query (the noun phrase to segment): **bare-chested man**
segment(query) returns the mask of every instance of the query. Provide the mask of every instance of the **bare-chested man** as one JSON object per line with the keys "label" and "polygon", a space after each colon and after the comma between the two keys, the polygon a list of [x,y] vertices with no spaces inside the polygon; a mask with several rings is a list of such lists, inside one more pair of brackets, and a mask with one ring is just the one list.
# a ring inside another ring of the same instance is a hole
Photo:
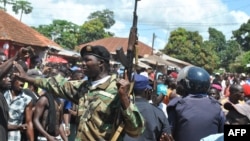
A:
{"label": "bare-chested man", "polygon": [[38,134],[38,141],[59,141],[63,140],[64,141],[68,141],[68,140],[65,134],[64,129],[62,125],[62,118],[63,114],[62,109],[63,106],[61,101],[52,95],[48,93],[46,93],[40,97],[36,104],[33,121],[35,126],[39,133]]}

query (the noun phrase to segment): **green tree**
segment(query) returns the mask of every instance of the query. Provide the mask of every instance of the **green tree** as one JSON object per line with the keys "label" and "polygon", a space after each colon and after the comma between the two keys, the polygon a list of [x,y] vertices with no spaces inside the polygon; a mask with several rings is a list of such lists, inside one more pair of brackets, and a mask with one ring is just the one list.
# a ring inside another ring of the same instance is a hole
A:
{"label": "green tree", "polygon": [[242,54],[242,56],[241,65],[242,63],[243,69],[244,71],[242,72],[249,72],[249,67],[248,69],[247,64],[250,64],[250,51],[248,51]]}
{"label": "green tree", "polygon": [[212,47],[211,43],[203,43],[203,39],[201,35],[200,36],[198,32],[193,32],[187,31],[183,28],[179,28],[176,30],[171,32],[170,37],[167,44],[163,50],[162,51],[166,54],[172,57],[188,62],[197,66],[203,67],[210,72],[217,66],[217,57],[215,53],[212,49]]}
{"label": "green tree", "polygon": [[203,60],[204,60],[201,65],[208,71],[211,73],[215,71],[218,67],[220,63],[220,60],[214,49],[214,44],[208,41],[204,41],[200,55],[202,59]]}
{"label": "green tree", "polygon": [[233,31],[232,34],[233,32],[233,36],[232,38],[236,40],[240,45],[241,46],[243,51],[249,51],[250,49],[250,18],[247,23],[243,23],[238,30]]}
{"label": "green tree", "polygon": [[89,42],[100,39],[107,37],[111,37],[110,36],[106,31],[105,33],[104,26],[103,22],[100,19],[96,18],[97,19],[93,19],[85,22],[80,28],[80,33],[78,41],[79,44],[81,44]]}
{"label": "green tree", "polygon": [[226,58],[223,53],[223,52],[226,48],[226,40],[225,35],[221,32],[217,30],[214,28],[210,28],[208,29],[209,37],[209,42],[211,42],[213,47],[212,50],[214,50],[217,55],[219,58],[219,62],[218,62],[220,67],[224,68],[229,64],[225,64],[222,62],[226,61],[222,59],[225,58]]}
{"label": "green tree", "polygon": [[2,10],[6,11],[6,6],[7,4],[11,4],[11,6],[14,2],[13,1],[15,0],[0,0],[0,3],[3,3],[3,7],[0,6],[0,9],[4,9]]}
{"label": "green tree", "polygon": [[236,57],[234,62],[229,65],[230,72],[234,72],[239,73],[244,72],[244,66],[242,65],[243,55],[240,55]]}
{"label": "green tree", "polygon": [[223,33],[219,31],[214,28],[210,28],[208,29],[209,37],[209,41],[213,43],[214,43],[214,48],[216,52],[222,52],[220,51],[225,50],[226,46],[225,48],[226,43],[226,39],[224,34]]}
{"label": "green tree", "polygon": [[28,14],[32,12],[33,8],[31,5],[31,3],[25,0],[18,0],[13,4],[12,9],[15,13],[15,14],[19,14],[19,11],[21,11],[20,18],[20,22],[22,19],[23,12],[25,14]]}
{"label": "green tree", "polygon": [[88,17],[89,20],[92,20],[97,18],[98,19],[103,23],[104,27],[104,28],[108,29],[115,24],[114,15],[113,11],[107,10],[109,9],[105,9],[102,11],[98,11],[91,13]]}
{"label": "green tree", "polygon": [[237,58],[237,56],[241,55],[240,45],[234,40],[229,40],[226,42],[226,46],[225,50],[222,50],[221,52],[222,58],[219,59],[221,59],[221,63],[220,63],[222,67],[223,67],[228,71],[234,71],[230,69],[234,69],[229,65],[235,62],[235,58]]}
{"label": "green tree", "polygon": [[50,38],[61,46],[65,48],[66,49],[72,50],[78,45],[77,42],[79,34],[79,26],[71,22],[69,22],[65,20],[53,20],[52,24],[48,25],[40,25],[36,28],[34,27],[37,31],[49,38]]}
{"label": "green tree", "polygon": [[[54,27],[50,24],[51,25],[40,25],[37,27],[31,27],[33,28],[39,32],[40,33],[49,38],[53,40],[52,38],[53,30]],[[55,34],[57,33],[55,32],[54,32]]]}
{"label": "green tree", "polygon": [[[169,36],[168,42],[164,49],[162,51],[166,54],[176,58],[181,53],[180,49],[185,49],[184,45],[187,40],[187,32],[186,30],[182,28],[178,28],[177,30],[173,31],[170,33],[170,38]],[[187,51],[189,52],[188,48]],[[185,58],[183,57],[182,57],[183,59]],[[183,60],[186,61],[188,60]]]}
{"label": "green tree", "polygon": [[248,72],[250,71],[248,67],[247,68],[247,64],[250,64],[250,51],[246,51],[248,52],[241,52],[241,54],[237,56],[235,60],[230,64],[229,69],[230,67],[230,72],[238,72],[236,73]]}
{"label": "green tree", "polygon": [[[37,27],[32,27],[42,34],[50,38],[63,47],[69,49],[75,49],[76,46],[82,44],[96,40],[112,36],[114,36],[114,34],[107,31],[105,31],[105,26],[104,26],[106,23],[106,28],[109,28],[115,23],[113,17],[113,12],[108,10],[104,10],[104,12],[96,12],[92,13],[89,17],[90,20],[86,21],[80,26],[77,25],[73,23],[63,20],[54,20],[52,24],[48,25],[40,25],[36,28]],[[106,17],[107,18],[102,18],[102,17]],[[106,16],[109,15],[111,16]]]}

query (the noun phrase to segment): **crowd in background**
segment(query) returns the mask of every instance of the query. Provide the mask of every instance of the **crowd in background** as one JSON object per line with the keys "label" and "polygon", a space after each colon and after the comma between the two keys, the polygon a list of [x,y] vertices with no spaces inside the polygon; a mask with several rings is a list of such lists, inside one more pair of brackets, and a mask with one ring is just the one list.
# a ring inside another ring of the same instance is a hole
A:
{"label": "crowd in background", "polygon": [[[0,85],[0,89],[8,105],[8,140],[18,141],[21,140],[25,141],[34,139],[35,140],[47,140],[46,134],[55,136],[58,140],[71,141],[75,140],[76,135],[79,122],[79,117],[77,117],[77,113],[78,105],[64,98],[60,98],[50,94],[51,92],[30,83],[22,82],[15,78],[13,74],[18,73],[18,69],[13,67],[1,77]],[[190,116],[190,113],[198,117],[199,112],[203,113],[208,109],[202,109],[205,111],[192,111],[193,106],[199,106],[203,107],[200,103],[189,105],[190,101],[184,98],[189,98],[190,92],[189,94],[185,93],[185,89],[179,87],[178,83],[179,73],[181,72],[173,71],[160,72],[150,68],[136,68],[135,74],[141,75],[135,81],[135,88],[141,90],[147,89],[147,97],[143,92],[143,96],[147,102],[161,110],[164,116],[163,121],[166,121],[168,127],[165,132],[172,134],[174,139],[177,141],[181,141],[184,139],[178,136],[184,136],[187,141],[189,139],[185,137],[188,132],[181,135],[177,132],[183,133],[185,128],[190,129],[179,124],[183,122],[178,121],[177,117],[173,117],[171,110],[177,107],[176,101],[182,102],[190,106],[190,108],[186,116]],[[215,109],[219,106],[218,113],[222,115],[217,116],[221,118],[220,125],[229,124],[250,124],[250,110],[249,106],[250,102],[250,80],[249,75],[242,73],[226,73],[222,74],[209,74],[209,84],[206,96],[200,94],[205,94],[204,90],[194,94],[196,98],[199,95],[199,98],[207,97],[216,104]],[[17,63],[21,65],[30,77],[48,78],[59,74],[68,80],[73,82],[75,81],[88,80],[88,78],[83,71],[82,65],[77,63],[73,64],[53,63],[49,63],[43,64],[39,61],[29,65],[24,61],[17,61]],[[110,68],[112,74],[116,75],[118,79],[122,77],[120,70]],[[0,53],[0,65],[7,61],[8,61],[4,53]],[[218,130],[217,134],[215,131],[214,135],[223,135],[223,129]],[[198,122],[204,122],[202,118],[189,123]],[[204,134],[204,140],[210,134]],[[145,81],[145,88],[140,83]],[[175,123],[169,120],[175,118]],[[193,85],[190,83],[184,82],[188,85]],[[46,113],[44,113],[44,109],[48,109]],[[143,114],[143,116],[149,116],[149,114]],[[221,109],[224,113],[219,113]],[[204,115],[212,114],[213,113],[207,113]],[[140,91],[134,91],[140,94]],[[146,85],[152,86],[147,88]],[[182,126],[183,132],[180,131]],[[195,135],[191,136],[196,139]],[[0,102],[4,102],[2,98]],[[2,118],[0,122],[4,122]],[[34,135],[30,133],[34,131]],[[186,86],[191,88],[193,86]],[[185,107],[179,107],[185,109]],[[197,110],[195,107],[193,110]],[[196,137],[202,139],[198,136]]]}

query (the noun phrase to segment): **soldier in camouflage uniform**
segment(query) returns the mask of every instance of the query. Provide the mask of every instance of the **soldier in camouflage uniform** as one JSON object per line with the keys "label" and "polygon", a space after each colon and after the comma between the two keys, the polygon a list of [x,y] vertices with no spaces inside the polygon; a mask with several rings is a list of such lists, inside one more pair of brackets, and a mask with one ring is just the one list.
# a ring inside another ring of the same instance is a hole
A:
{"label": "soldier in camouflage uniform", "polygon": [[54,94],[60,97],[65,98],[79,105],[78,114],[79,119],[78,130],[76,140],[81,141],[110,140],[112,136],[121,122],[125,123],[124,129],[118,140],[122,139],[124,133],[125,133],[133,137],[140,135],[144,129],[144,122],[143,118],[137,108],[134,104],[130,102],[128,95],[129,87],[129,82],[124,79],[117,81],[115,76],[109,75],[110,69],[109,61],[110,59],[110,54],[106,48],[102,46],[86,46],[81,49],[80,53],[83,59],[83,69],[85,74],[88,78],[87,82],[83,80],[77,81],[69,81],[61,76],[59,75],[45,79],[47,78],[37,78],[35,79],[27,76],[26,74],[18,64],[15,65],[19,69],[20,73],[18,77],[20,80],[27,81],[33,83],[38,86],[45,89]]}

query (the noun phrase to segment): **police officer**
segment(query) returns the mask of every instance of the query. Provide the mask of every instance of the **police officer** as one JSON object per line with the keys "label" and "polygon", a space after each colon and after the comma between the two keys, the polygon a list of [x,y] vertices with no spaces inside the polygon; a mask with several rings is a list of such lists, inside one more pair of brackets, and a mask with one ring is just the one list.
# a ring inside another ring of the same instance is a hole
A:
{"label": "police officer", "polygon": [[[108,50],[104,47],[99,45],[93,46],[87,45],[81,49],[80,53],[82,57],[83,61],[83,66],[84,74],[88,77],[87,81],[83,80],[77,81],[70,81],[60,75],[55,76],[47,78],[32,78],[27,76],[20,66],[16,65],[20,72],[19,79],[29,82],[33,83],[38,86],[47,90],[56,95],[60,97],[65,98],[79,105],[78,114],[79,121],[76,140],[81,141],[110,140],[115,132],[121,121],[125,124],[123,131],[129,135],[134,137],[140,135],[144,128],[144,122],[143,118],[137,108],[134,104],[130,102],[128,95],[130,83],[126,80],[122,79],[117,82],[116,80],[116,76],[110,75],[110,54]],[[122,134],[120,137],[124,136]]]}
{"label": "police officer", "polygon": [[[142,135],[136,138],[132,138],[127,135],[125,136],[124,141],[159,141],[160,139],[163,141],[172,141],[171,138],[172,140],[171,132],[168,120],[162,110],[151,104],[148,101],[152,92],[152,88],[149,84],[149,82],[148,78],[142,75],[136,74],[134,76],[134,87],[135,103],[145,120],[145,130]],[[160,137],[165,133],[168,138],[166,140]]]}
{"label": "police officer", "polygon": [[181,69],[179,73],[177,79],[177,93],[182,95],[182,97],[176,97],[171,100],[167,108],[169,119],[170,124],[172,129],[172,133],[175,141],[198,141],[202,138],[207,136],[211,134],[219,133],[223,132],[223,129],[225,121],[225,116],[217,100],[208,96],[207,92],[210,86],[210,76],[208,72],[202,68],[195,66],[188,66]]}

